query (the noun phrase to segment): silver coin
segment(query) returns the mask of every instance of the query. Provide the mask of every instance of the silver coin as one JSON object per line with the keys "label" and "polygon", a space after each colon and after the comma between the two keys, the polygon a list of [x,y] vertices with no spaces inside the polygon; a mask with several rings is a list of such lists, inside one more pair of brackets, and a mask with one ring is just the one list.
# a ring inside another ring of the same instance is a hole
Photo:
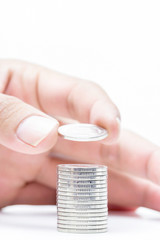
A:
{"label": "silver coin", "polygon": [[84,226],[89,225],[87,226],[96,225],[100,225],[107,224],[107,221],[106,220],[94,221],[96,220],[92,221],[87,221],[89,220],[84,221],[80,221],[72,220],[73,221],[69,220],[64,220],[58,219],[57,222],[59,224],[63,224],[67,225],[65,224],[70,225],[82,225],[80,226],[86,225]]}
{"label": "silver coin", "polygon": [[74,196],[72,197],[77,196],[85,196],[89,197],[90,196],[94,197],[103,196],[107,196],[106,190],[105,192],[70,192],[57,190],[57,192],[58,196],[62,195],[63,196]]}
{"label": "silver coin", "polygon": [[105,204],[95,204],[97,205],[93,204],[66,204],[68,203],[64,204],[58,202],[57,206],[61,208],[76,209],[76,210],[80,209],[81,211],[81,209],[85,210],[92,209],[99,209],[106,208],[107,206],[106,202]]}
{"label": "silver coin", "polygon": [[77,188],[71,187],[67,188],[63,187],[58,187],[58,191],[67,192],[89,192],[93,193],[94,192],[99,192],[97,193],[102,192],[106,192],[107,191],[106,187],[102,188],[96,188],[98,189],[90,188]]}
{"label": "silver coin", "polygon": [[74,217],[89,218],[87,217],[91,218],[100,217],[104,217],[108,216],[108,210],[106,210],[102,212],[84,212],[86,213],[82,212],[68,212],[58,211],[57,214],[59,218],[59,216],[66,217]]}
{"label": "silver coin", "polygon": [[57,199],[60,200],[74,201],[83,202],[91,201],[89,202],[94,201],[98,201],[107,200],[107,192],[105,196],[92,196],[86,197],[88,196],[81,196],[83,197],[79,196],[69,196],[59,195],[58,194]]}
{"label": "silver coin", "polygon": [[105,184],[108,182],[105,180],[98,180],[100,181],[96,180],[72,180],[68,179],[66,180],[62,179],[58,179],[57,183],[60,184],[58,183],[67,184],[73,184],[84,185],[88,185],[93,184],[93,185],[97,184],[102,185],[100,184]]}
{"label": "silver coin", "polygon": [[75,171],[80,172],[101,172],[105,171],[106,173],[107,169],[107,166],[102,165],[88,164],[61,164],[57,166],[57,170],[65,171],[69,171],[70,173],[70,171],[77,172]]}
{"label": "silver coin", "polygon": [[57,219],[64,220],[69,221],[67,220],[72,221],[99,221],[108,220],[108,217],[106,216],[90,217],[86,216],[88,217],[80,216],[63,216],[59,215],[58,214]]}
{"label": "silver coin", "polygon": [[84,177],[97,176],[106,176],[107,174],[108,173],[104,171],[102,172],[81,172],[83,171],[79,172],[76,172],[62,171],[59,170],[58,173],[58,175],[65,175],[73,177],[80,176]]}
{"label": "silver coin", "polygon": [[68,229],[57,227],[57,230],[60,232],[70,233],[85,234],[85,233],[88,234],[88,233],[91,234],[99,233],[103,233],[107,232],[107,228],[98,229],[94,230],[96,229],[92,230],[86,229],[84,230],[80,229],[82,230],[72,229]]}
{"label": "silver coin", "polygon": [[80,184],[71,184],[61,183],[57,183],[57,187],[69,188],[80,189],[96,189],[107,188],[107,183],[103,184],[98,185],[100,184],[86,184],[88,185],[82,184],[84,185]]}
{"label": "silver coin", "polygon": [[60,200],[58,199],[56,200],[58,205],[59,202],[59,204],[63,204],[76,205],[98,205],[107,204],[108,202],[107,198],[106,200],[94,201],[72,201],[68,200],[64,201],[66,200]]}
{"label": "silver coin", "polygon": [[72,219],[76,218],[87,219],[87,218],[89,219],[93,219],[93,220],[97,218],[103,217],[107,217],[108,219],[108,213],[104,212],[106,213],[96,213],[92,214],[94,213],[90,213],[83,215],[85,214],[72,213],[60,212],[58,215],[58,219],[59,217],[63,217],[74,218]]}
{"label": "silver coin", "polygon": [[80,175],[72,177],[67,175],[61,175],[63,174],[59,175],[58,176],[59,179],[68,180],[68,179],[71,180],[107,180],[107,177],[105,175],[97,176],[89,176],[91,177],[87,176],[83,177],[85,176],[78,176]]}
{"label": "silver coin", "polygon": [[96,141],[101,140],[107,137],[108,136],[108,132],[105,129],[98,126],[92,124],[74,123],[73,124],[69,124],[63,125],[58,128],[58,133],[65,139],[75,141]]}
{"label": "silver coin", "polygon": [[104,208],[90,209],[75,209],[77,208],[73,209],[72,208],[68,208],[64,207],[66,208],[58,207],[57,206],[57,210],[60,212],[64,212],[73,213],[73,212],[77,213],[81,212],[82,214],[87,212],[88,213],[94,213],[107,212],[107,210],[104,206]]}
{"label": "silver coin", "polygon": [[74,229],[74,228],[79,229],[83,229],[81,230],[90,229],[96,229],[107,228],[107,224],[95,225],[89,225],[91,226],[85,225],[76,225],[62,224],[58,223],[58,227],[62,228],[71,229],[69,228]]}
{"label": "silver coin", "polygon": [[107,200],[95,201],[82,201],[84,202],[80,201],[82,202],[76,201],[71,201],[65,200],[67,201],[57,199],[58,204],[66,204],[75,205],[73,204],[80,205],[97,205],[101,204],[99,205],[103,204],[107,204]]}

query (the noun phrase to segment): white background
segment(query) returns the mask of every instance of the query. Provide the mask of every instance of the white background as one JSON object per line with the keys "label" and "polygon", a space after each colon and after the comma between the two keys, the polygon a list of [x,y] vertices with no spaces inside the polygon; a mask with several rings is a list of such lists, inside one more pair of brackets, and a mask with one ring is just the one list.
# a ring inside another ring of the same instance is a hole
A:
{"label": "white background", "polygon": [[141,0],[127,1],[103,0],[30,0],[24,1],[18,0],[0,0],[0,58],[18,58],[41,64],[59,71],[87,79],[95,81],[102,85],[118,106],[122,115],[122,122],[125,127],[132,129],[155,142],[155,143],[160,144],[159,138],[160,132],[159,124],[160,120],[160,98],[159,94],[160,88],[160,4],[158,0]]}
{"label": "white background", "polygon": [[24,1],[20,0],[0,0],[0,58],[16,58],[26,60],[52,68],[59,71],[79,77],[95,81],[105,88],[105,89],[120,109],[122,117],[122,123],[124,127],[129,128],[139,133],[159,145],[160,127],[160,52],[160,2],[153,0],[109,0],[76,0],[28,0]]}

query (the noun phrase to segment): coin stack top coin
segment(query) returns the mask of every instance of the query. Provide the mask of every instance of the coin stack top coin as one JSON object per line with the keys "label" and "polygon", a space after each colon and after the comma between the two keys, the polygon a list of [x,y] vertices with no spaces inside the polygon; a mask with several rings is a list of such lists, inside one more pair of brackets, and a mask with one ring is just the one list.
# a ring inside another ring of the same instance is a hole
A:
{"label": "coin stack top coin", "polygon": [[58,231],[62,232],[81,233],[98,233],[107,231],[107,220],[108,216],[107,199],[107,167],[102,165],[82,164],[65,164],[61,165],[58,165],[57,170],[57,213],[58,217],[57,222],[57,227]]}

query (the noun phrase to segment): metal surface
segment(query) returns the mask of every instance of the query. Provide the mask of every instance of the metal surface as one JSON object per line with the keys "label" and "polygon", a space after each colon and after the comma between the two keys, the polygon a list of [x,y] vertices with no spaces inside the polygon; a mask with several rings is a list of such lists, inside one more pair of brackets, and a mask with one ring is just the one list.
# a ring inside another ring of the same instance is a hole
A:
{"label": "metal surface", "polygon": [[58,220],[74,221],[79,221],[83,222],[90,221],[99,221],[108,220],[107,216],[101,216],[98,217],[94,216],[90,217],[86,216],[88,217],[81,216],[83,217],[79,216],[63,216],[59,215],[58,218]]}
{"label": "metal surface", "polygon": [[79,220],[64,220],[58,219],[57,222],[59,224],[70,225],[74,226],[75,225],[82,226],[86,226],[86,225],[90,226],[105,225],[107,224],[107,220],[103,220],[95,221],[97,220],[92,221],[86,220],[81,221]]}
{"label": "metal surface", "polygon": [[57,199],[57,203],[60,204],[64,204],[65,206],[65,204],[73,206],[74,205],[94,205],[92,206],[98,205],[107,204],[107,200],[95,201],[85,201],[81,202],[83,201],[80,201],[76,200],[78,201],[74,200],[75,201],[63,200]]}
{"label": "metal surface", "polygon": [[73,196],[59,195],[61,194],[57,195],[57,201],[62,200],[76,201],[76,202],[78,201],[83,203],[85,200],[85,202],[89,201],[91,202],[98,201],[107,200],[107,192],[105,195],[101,196]]}
{"label": "metal surface", "polygon": [[81,180],[77,180],[65,179],[61,179],[59,178],[57,182],[58,185],[60,183],[65,184],[72,184],[85,185],[89,185],[93,184],[91,185],[97,184],[95,185],[99,184],[100,185],[105,184],[108,182],[105,180],[98,180],[100,181],[96,180],[84,180],[86,179]]}
{"label": "metal surface", "polygon": [[100,172],[104,171],[105,172],[107,171],[107,167],[103,165],[87,164],[61,164],[57,166],[58,171],[63,170],[61,171],[67,172],[65,171],[82,172]]}
{"label": "metal surface", "polygon": [[108,213],[108,211],[106,210],[102,212],[85,212],[87,211],[83,212],[85,211],[81,212],[83,211],[77,212],[68,212],[58,211],[58,214],[56,215],[61,216],[67,217],[65,216],[70,217],[81,217],[81,218],[85,217],[83,218],[92,217],[90,218],[94,217],[92,218],[99,217],[107,217]]}
{"label": "metal surface", "polygon": [[99,233],[103,233],[107,232],[107,227],[99,229],[87,229],[81,230],[83,229],[79,230],[81,229],[69,229],[58,227],[57,226],[57,230],[60,232],[71,233],[86,234],[92,234]]}
{"label": "metal surface", "polygon": [[[99,165],[87,165],[83,164],[79,165],[73,164],[64,164],[57,167],[57,218],[57,229],[62,232],[87,233],[106,232],[107,230],[108,209],[107,206],[107,167]],[[101,171],[98,170],[101,169]]]}
{"label": "metal surface", "polygon": [[105,175],[93,176],[82,176],[80,175],[76,176],[72,176],[64,174],[59,175],[58,173],[58,178],[61,179],[66,180],[70,179],[68,180],[82,180],[80,181],[89,180],[105,180],[106,182],[107,178]]}
{"label": "metal surface", "polygon": [[73,124],[69,124],[63,125],[58,128],[58,133],[65,139],[75,141],[96,141],[101,140],[107,137],[108,136],[108,132],[105,129],[98,126],[91,124],[75,123]]}
{"label": "metal surface", "polygon": [[99,229],[107,227],[107,223],[99,225],[94,224],[96,225],[87,225],[89,224],[83,225],[78,225],[80,224],[77,225],[73,224],[75,225],[67,224],[60,224],[59,222],[58,227],[63,228],[71,229],[69,228],[74,229],[74,228],[77,229],[82,229],[83,230],[88,229],[92,230],[93,229]]}

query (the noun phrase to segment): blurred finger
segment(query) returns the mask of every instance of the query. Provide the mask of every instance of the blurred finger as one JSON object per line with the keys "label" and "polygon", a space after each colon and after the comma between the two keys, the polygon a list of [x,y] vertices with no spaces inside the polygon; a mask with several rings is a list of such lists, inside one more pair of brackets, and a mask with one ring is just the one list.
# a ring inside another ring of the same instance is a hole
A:
{"label": "blurred finger", "polygon": [[152,143],[133,133],[132,132],[123,130],[119,140],[116,144],[108,145],[105,140],[96,142],[84,142],[86,143],[81,142],[67,141],[59,137],[57,142],[52,151],[52,156],[55,157],[72,159],[72,161],[77,161],[94,163],[103,164],[115,169],[143,178],[150,180],[158,184],[160,183],[160,177],[159,173],[160,171],[159,167],[160,157],[160,151],[158,147]]}
{"label": "blurred finger", "polygon": [[134,209],[141,206],[160,211],[160,204],[159,206],[160,198],[160,187],[148,181],[124,174],[118,171],[113,170],[109,170],[108,184],[109,194],[108,193],[109,201],[109,205],[113,210],[113,208],[118,209]]}
{"label": "blurred finger", "polygon": [[19,192],[17,196],[11,204],[23,204],[40,205],[51,205],[56,204],[56,189],[50,188],[38,183],[34,182],[32,183],[30,183],[23,187]]}
{"label": "blurred finger", "polygon": [[0,93],[0,133],[1,131],[0,138],[0,144],[15,151],[24,153],[28,153],[32,154],[44,152],[50,149],[55,143],[57,139],[57,129],[59,124],[57,120],[48,116],[42,112],[17,98],[12,96],[5,95]]}
{"label": "blurred finger", "polygon": [[[134,209],[141,206],[157,210],[159,211],[160,209],[159,203],[160,199],[160,187],[146,180],[134,177],[128,174],[123,173],[112,169],[108,169],[108,187],[109,195],[108,193],[109,201],[109,206],[113,208],[124,209]],[[42,169],[37,177],[37,180],[39,183],[51,188],[56,188],[57,175],[56,172],[56,166],[59,164],[65,164],[72,163],[72,161],[55,159],[53,159],[44,164]],[[80,162],[75,162],[78,163]]]}

